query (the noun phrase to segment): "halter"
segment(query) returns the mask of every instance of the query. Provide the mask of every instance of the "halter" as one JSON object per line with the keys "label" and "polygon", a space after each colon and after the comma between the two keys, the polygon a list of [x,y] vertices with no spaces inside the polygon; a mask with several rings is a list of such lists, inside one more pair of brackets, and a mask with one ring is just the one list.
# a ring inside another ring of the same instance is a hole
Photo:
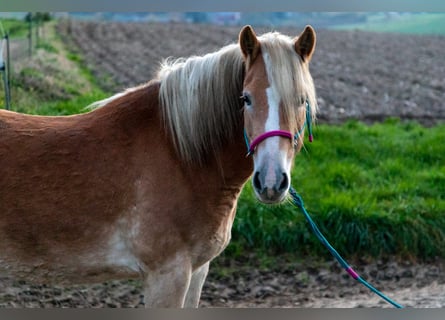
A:
{"label": "halter", "polygon": [[298,132],[293,135],[291,132],[283,130],[274,130],[266,132],[260,135],[253,140],[250,144],[245,129],[244,130],[244,136],[248,152],[246,156],[250,156],[250,155],[254,154],[256,147],[263,141],[268,138],[275,136],[279,136],[287,138],[291,140],[293,139],[295,147],[297,146],[299,141],[300,137],[304,130],[307,124],[309,135],[309,142],[313,142],[311,111],[309,102],[306,99],[306,120],[305,122]]}
{"label": "halter", "polygon": [[297,193],[293,187],[290,187],[289,192],[291,197],[290,199],[293,204],[300,209],[303,214],[308,222],[310,227],[315,235],[319,240],[337,260],[339,263],[351,277],[359,282],[365,286],[380,297],[397,308],[404,308],[403,306],[388,297],[374,287],[364,279],[351,267],[328,241],[321,232],[315,223],[310,216],[305,207],[301,196]]}
{"label": "halter", "polygon": [[[291,203],[300,209],[307,220],[311,229],[320,241],[330,252],[351,277],[359,282],[383,299],[397,308],[402,308],[404,307],[388,297],[374,287],[360,276],[340,255],[336,250],[328,241],[320,231],[305,208],[302,198],[291,185],[289,190]],[[295,146],[297,146],[301,135],[307,125],[309,133],[309,142],[313,142],[310,107],[309,103],[306,99],[306,120],[301,129],[294,135],[288,131],[280,130],[274,130],[266,132],[254,139],[250,145],[248,139],[245,129],[244,132],[244,137],[248,151],[247,156],[249,156],[253,154],[256,148],[261,142],[270,137],[279,136],[291,139],[294,139]]]}

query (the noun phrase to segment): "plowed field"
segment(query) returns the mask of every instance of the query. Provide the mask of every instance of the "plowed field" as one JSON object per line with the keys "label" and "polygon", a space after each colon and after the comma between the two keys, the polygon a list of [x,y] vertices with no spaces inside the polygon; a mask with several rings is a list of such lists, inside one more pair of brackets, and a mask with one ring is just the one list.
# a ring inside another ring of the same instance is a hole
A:
{"label": "plowed field", "polygon": [[[317,47],[311,65],[311,69],[318,93],[320,109],[319,118],[321,122],[337,122],[352,118],[368,121],[378,121],[391,116],[400,117],[404,119],[416,119],[426,124],[445,119],[445,66],[444,59],[445,37],[370,33],[355,31],[339,31],[317,30]],[[147,81],[153,77],[162,59],[170,57],[183,57],[210,52],[236,40],[240,28],[185,24],[152,24],[140,23],[86,22],[73,21],[60,24],[59,31],[67,41],[72,43],[84,55],[89,66],[100,79],[103,85],[109,89],[118,91]],[[281,32],[293,36],[302,31],[288,27],[276,29]],[[271,29],[256,28],[257,33],[262,33]]]}

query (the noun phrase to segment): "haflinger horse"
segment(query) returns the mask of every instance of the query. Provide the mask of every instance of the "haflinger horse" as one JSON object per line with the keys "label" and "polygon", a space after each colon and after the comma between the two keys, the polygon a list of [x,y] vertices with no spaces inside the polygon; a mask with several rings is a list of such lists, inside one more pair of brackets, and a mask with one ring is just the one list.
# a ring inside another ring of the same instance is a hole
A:
{"label": "haflinger horse", "polygon": [[[314,30],[308,25],[296,39],[275,32],[257,36],[250,26],[245,26],[240,33],[238,42],[224,47],[214,53],[166,62],[161,66],[157,78],[97,103],[94,109],[82,114],[69,116],[35,116],[6,111],[0,111],[0,275],[42,283],[87,283],[118,279],[141,277],[143,282],[145,307],[198,307],[203,284],[207,275],[210,261],[221,253],[229,242],[238,199],[243,186],[251,176],[256,196],[263,203],[276,203],[285,199],[290,185],[290,174],[295,154],[300,151],[307,111],[315,117],[316,105],[315,91],[308,65],[314,50],[316,39]],[[245,138],[250,144],[250,157],[246,157]]]}

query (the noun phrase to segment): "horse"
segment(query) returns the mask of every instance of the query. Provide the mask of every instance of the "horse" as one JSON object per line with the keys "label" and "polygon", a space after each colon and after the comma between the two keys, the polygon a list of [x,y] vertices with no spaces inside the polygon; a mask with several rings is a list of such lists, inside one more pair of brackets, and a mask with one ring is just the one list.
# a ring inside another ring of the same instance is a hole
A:
{"label": "horse", "polygon": [[89,283],[117,279],[142,279],[145,307],[197,307],[211,260],[218,256],[229,243],[239,195],[246,182],[251,178],[255,194],[259,201],[270,204],[284,201],[290,185],[290,172],[296,155],[301,149],[306,116],[310,113],[312,122],[317,108],[315,91],[309,65],[316,43],[315,30],[307,25],[298,37],[292,38],[277,32],[271,32],[258,36],[250,25],[241,29],[237,41],[212,53],[174,60],[165,60],[152,80],[98,102],[87,112],[69,116],[45,116],[27,115],[4,110],[0,112],[0,269],[2,275],[42,283]]}

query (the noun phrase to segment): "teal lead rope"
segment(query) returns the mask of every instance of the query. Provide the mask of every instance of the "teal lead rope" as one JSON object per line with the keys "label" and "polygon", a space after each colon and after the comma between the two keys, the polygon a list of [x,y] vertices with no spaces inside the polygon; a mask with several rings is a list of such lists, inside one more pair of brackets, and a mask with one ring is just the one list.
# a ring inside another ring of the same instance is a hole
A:
{"label": "teal lead rope", "polygon": [[[350,276],[368,288],[383,299],[397,308],[403,308],[403,306],[392,300],[379,291],[358,275],[356,271],[348,264],[332,246],[323,235],[306,210],[301,197],[291,186],[289,192],[291,196],[292,203],[301,210],[315,235],[337,260]],[[311,109],[308,101],[306,101],[306,120],[302,127],[294,136],[294,143],[298,144],[302,133],[305,129],[306,125],[309,135],[309,141],[313,142],[312,128],[311,124],[312,120],[311,113]],[[244,129],[244,137],[247,149],[247,156],[252,155],[254,151],[250,144],[246,131]],[[262,139],[264,139],[273,135],[272,134],[264,133]],[[288,133],[287,137],[292,137],[292,134]],[[276,130],[272,133],[276,136]]]}
{"label": "teal lead rope", "polygon": [[320,231],[317,226],[308,213],[304,206],[303,200],[299,194],[291,186],[289,192],[290,193],[292,202],[294,205],[300,209],[308,222],[313,232],[316,236],[337,260],[350,276],[368,288],[373,292],[392,305],[397,308],[403,308],[403,306],[394,301],[382,293],[357,274],[357,273],[341,256],[336,250],[327,240]]}

